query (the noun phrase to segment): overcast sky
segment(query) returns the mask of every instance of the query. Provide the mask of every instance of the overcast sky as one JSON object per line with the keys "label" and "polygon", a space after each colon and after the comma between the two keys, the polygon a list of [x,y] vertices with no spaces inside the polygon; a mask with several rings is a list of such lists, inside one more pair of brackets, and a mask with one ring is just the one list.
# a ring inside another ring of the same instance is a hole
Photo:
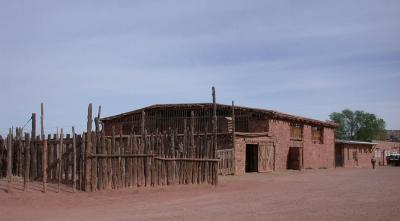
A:
{"label": "overcast sky", "polygon": [[388,129],[400,129],[400,1],[370,0],[350,1],[264,1],[197,1],[17,1],[0,0],[0,134],[4,134],[10,126],[23,126],[33,112],[40,113],[40,101],[45,102],[45,123],[47,132],[54,132],[57,127],[64,127],[68,132],[73,124],[80,132],[85,126],[87,106],[90,101],[96,106],[102,104],[102,115],[107,116],[158,103],[211,102],[211,86],[217,86],[217,102],[229,104],[233,100],[239,105],[271,109],[323,120],[329,119],[329,113],[347,108],[371,112],[386,120]]}

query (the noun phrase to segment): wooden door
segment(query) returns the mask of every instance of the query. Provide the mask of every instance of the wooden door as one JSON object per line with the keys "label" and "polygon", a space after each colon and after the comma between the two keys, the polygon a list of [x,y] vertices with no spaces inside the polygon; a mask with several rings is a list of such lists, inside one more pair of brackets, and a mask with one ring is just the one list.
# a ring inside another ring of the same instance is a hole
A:
{"label": "wooden door", "polygon": [[258,158],[258,166],[259,172],[269,172],[273,171],[274,153],[274,148],[272,144],[261,144],[259,145]]}

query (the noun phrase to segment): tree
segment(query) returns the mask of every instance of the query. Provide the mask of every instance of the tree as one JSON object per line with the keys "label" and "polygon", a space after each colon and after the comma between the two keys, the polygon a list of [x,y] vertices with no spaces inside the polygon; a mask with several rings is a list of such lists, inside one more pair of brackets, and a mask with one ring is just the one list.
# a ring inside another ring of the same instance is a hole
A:
{"label": "tree", "polygon": [[341,112],[334,112],[330,115],[330,119],[339,125],[336,131],[336,136],[338,139],[353,140],[362,140],[385,139],[385,122],[382,118],[377,118],[374,114],[358,110],[353,112],[351,109],[346,109]]}

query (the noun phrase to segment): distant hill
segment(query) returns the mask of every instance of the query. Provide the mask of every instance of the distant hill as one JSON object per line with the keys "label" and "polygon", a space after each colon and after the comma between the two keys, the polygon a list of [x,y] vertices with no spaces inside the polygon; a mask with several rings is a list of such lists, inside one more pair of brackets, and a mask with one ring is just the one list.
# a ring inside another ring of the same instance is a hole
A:
{"label": "distant hill", "polygon": [[400,130],[386,130],[386,139],[392,141],[400,141]]}

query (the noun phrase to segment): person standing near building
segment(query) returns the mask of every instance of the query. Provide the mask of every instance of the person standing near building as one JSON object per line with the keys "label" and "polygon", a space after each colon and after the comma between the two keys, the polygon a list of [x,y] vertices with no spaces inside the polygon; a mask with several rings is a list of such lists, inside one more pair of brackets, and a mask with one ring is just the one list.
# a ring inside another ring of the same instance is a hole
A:
{"label": "person standing near building", "polygon": [[375,156],[372,156],[371,160],[372,168],[375,169],[375,165],[376,161]]}

